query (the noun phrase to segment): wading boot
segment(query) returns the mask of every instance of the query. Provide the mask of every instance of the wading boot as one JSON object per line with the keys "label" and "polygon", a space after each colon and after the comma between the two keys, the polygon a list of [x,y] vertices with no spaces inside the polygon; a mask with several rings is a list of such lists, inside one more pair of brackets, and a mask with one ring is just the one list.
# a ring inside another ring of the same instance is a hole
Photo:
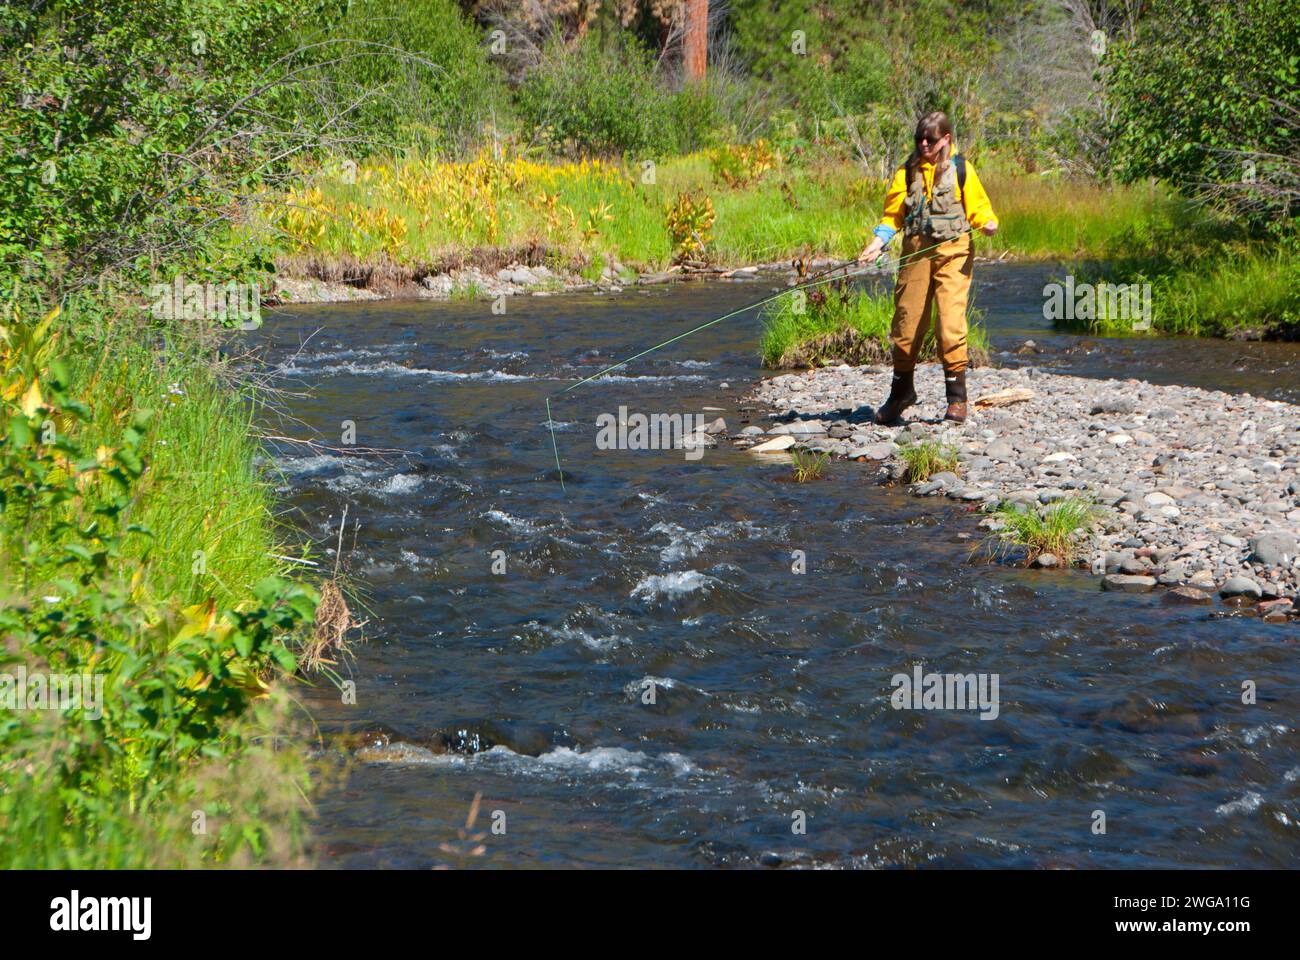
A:
{"label": "wading boot", "polygon": [[968,413],[967,406],[966,376],[964,370],[956,373],[945,373],[946,396],[948,403],[944,419],[958,423],[963,423],[967,418]]}
{"label": "wading boot", "polygon": [[890,394],[885,404],[876,412],[875,423],[883,425],[895,425],[900,423],[903,410],[915,404],[917,399],[913,383],[914,371],[894,372]]}

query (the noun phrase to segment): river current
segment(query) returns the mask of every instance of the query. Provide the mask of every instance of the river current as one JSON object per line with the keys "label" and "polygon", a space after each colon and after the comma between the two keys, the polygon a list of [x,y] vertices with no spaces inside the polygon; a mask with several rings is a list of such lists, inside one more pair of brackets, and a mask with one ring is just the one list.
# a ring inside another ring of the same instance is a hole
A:
{"label": "river current", "polygon": [[[823,481],[792,484],[788,464],[720,446],[694,461],[678,451],[596,449],[597,417],[618,411],[722,416],[733,433],[755,418],[741,400],[757,377],[758,319],[750,312],[668,346],[566,394],[562,389],[608,365],[772,292],[779,280],[767,279],[509,300],[501,316],[486,302],[372,302],[277,309],[255,335],[287,396],[277,430],[338,445],[352,423],[357,447],[402,451],[367,457],[285,443],[271,450],[289,523],[314,541],[328,566],[346,507],[345,560],[365,595],[366,639],[345,671],[357,685],[354,705],[323,684],[305,702],[325,734],[381,728],[404,747],[367,754],[319,804],[320,862],[345,867],[491,866],[1207,867],[1300,865],[1300,669],[1294,626],[1161,603],[1159,596],[1102,594],[1094,577],[1075,571],[1034,572],[979,560],[977,517],[956,504],[920,500],[877,483],[874,464],[832,463]],[[976,294],[1001,361],[1096,377],[1130,377],[1252,392],[1300,403],[1300,351],[1294,345],[1084,338],[1053,333],[1041,314],[1045,265],[979,267]],[[922,671],[998,677],[998,711],[894,709],[892,677]],[[484,853],[457,836],[476,793]],[[565,480],[559,483],[546,410],[547,396]],[[941,390],[936,368],[922,369],[920,389]],[[1241,703],[1245,680],[1258,691],[1256,704]],[[1043,353],[1014,352],[1029,337]]]}

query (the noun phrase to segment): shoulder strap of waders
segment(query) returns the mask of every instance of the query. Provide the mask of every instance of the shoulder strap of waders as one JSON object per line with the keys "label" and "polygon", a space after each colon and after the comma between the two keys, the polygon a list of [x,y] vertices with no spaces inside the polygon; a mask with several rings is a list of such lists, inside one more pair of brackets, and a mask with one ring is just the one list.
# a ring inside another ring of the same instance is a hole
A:
{"label": "shoulder strap of waders", "polygon": [[959,189],[964,193],[966,178],[966,162],[964,156],[959,153],[952,156],[952,162],[955,168],[956,172]]}

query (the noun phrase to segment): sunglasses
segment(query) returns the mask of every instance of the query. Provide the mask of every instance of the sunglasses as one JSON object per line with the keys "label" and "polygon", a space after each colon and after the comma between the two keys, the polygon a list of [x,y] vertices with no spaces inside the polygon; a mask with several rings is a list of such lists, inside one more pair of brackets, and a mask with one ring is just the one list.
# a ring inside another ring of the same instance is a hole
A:
{"label": "sunglasses", "polygon": [[945,134],[938,137],[932,138],[927,135],[922,135],[916,138],[915,142],[918,144],[929,143],[937,143],[944,139],[944,137],[949,135]]}

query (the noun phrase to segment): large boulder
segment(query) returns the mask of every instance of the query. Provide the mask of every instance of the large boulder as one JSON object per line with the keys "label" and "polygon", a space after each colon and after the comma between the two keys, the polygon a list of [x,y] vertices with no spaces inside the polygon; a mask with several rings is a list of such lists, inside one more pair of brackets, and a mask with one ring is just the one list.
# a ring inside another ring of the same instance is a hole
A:
{"label": "large boulder", "polygon": [[1250,541],[1251,554],[1249,560],[1271,567],[1281,566],[1286,567],[1290,565],[1297,554],[1297,539],[1285,533],[1275,532],[1260,535]]}

